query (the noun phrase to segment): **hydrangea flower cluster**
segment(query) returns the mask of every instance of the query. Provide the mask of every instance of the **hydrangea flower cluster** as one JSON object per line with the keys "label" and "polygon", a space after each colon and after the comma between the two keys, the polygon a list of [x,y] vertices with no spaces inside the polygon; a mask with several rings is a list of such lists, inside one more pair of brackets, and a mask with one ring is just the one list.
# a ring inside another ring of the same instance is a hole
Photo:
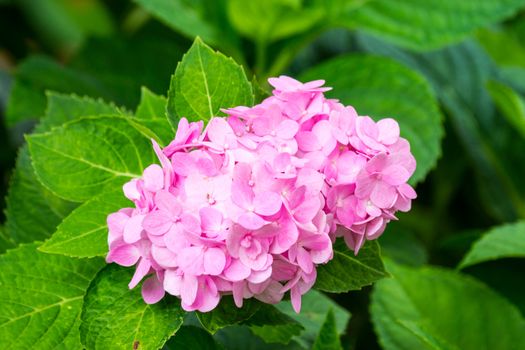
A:
{"label": "hydrangea flower cluster", "polygon": [[162,150],[153,140],[153,146],[161,165],[153,164],[145,169],[142,178],[132,180],[124,185],[124,194],[135,204],[135,208],[125,208],[108,216],[109,250],[106,261],[125,266],[137,266],[129,287],[134,288],[144,277],[149,276],[142,285],[142,295],[146,303],[156,303],[167,293],[180,297],[184,310],[206,312],[216,308],[222,295],[232,294],[237,307],[241,307],[244,299],[253,297],[267,303],[278,303],[289,290],[293,307],[298,313],[301,306],[301,296],[312,287],[316,279],[316,265],[327,263],[333,256],[332,243],[341,235],[356,255],[366,239],[377,239],[397,210],[408,211],[416,193],[407,181],[414,171],[416,164],[408,142],[399,136],[398,122],[389,118],[374,122],[369,116],[358,116],[354,108],[324,97],[324,81],[320,80],[303,84],[289,77],[269,78],[274,94],[255,107],[236,107],[225,111],[227,118],[212,118],[204,131],[202,122],[189,123],[185,118],[180,120],[175,139]]}

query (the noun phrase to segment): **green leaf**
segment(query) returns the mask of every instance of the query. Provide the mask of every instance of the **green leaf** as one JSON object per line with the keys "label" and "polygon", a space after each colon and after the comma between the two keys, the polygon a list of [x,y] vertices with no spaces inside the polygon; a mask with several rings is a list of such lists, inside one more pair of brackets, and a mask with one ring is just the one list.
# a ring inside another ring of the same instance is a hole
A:
{"label": "green leaf", "polygon": [[167,146],[174,138],[176,129],[172,127],[167,118],[166,113],[166,109],[167,99],[163,96],[155,94],[146,88],[144,86],[141,90],[141,100],[135,113],[135,116],[141,124],[147,127],[155,133],[161,142],[161,146]]}
{"label": "green leaf", "polygon": [[54,61],[44,56],[31,56],[18,66],[15,75],[15,80],[10,94],[6,112],[6,118],[8,125],[13,125],[17,122],[28,119],[37,119],[43,115],[46,105],[46,97],[44,91],[49,90],[80,94],[85,95],[99,96],[100,85],[96,80],[89,76],[58,64]]}
{"label": "green leaf", "polygon": [[324,16],[324,11],[318,7],[303,7],[301,1],[291,0],[278,0],[258,1],[228,0],[228,15],[231,22],[238,32],[246,37],[250,38],[259,43],[269,43],[307,30],[316,24]]}
{"label": "green leaf", "polygon": [[118,116],[99,116],[80,119],[54,129],[50,132],[31,135],[27,138],[35,170],[40,181],[50,190],[63,198],[73,201],[84,201],[108,189],[119,187],[125,182],[133,178],[140,177],[144,168],[155,162],[156,158],[149,139],[154,135],[148,129],[137,124],[129,118]]}
{"label": "green leaf", "polygon": [[337,350],[342,349],[337,330],[336,326],[335,317],[332,309],[329,309],[324,323],[314,344],[312,348],[314,350]]}
{"label": "green leaf", "polygon": [[463,268],[483,262],[493,260],[510,257],[525,257],[525,221],[521,221],[513,224],[508,224],[496,227],[490,230],[474,243],[469,251],[460,263],[458,267]]}
{"label": "green leaf", "polygon": [[509,66],[525,67],[525,46],[523,46],[518,37],[514,35],[511,31],[482,29],[477,33],[476,37],[480,43],[494,61],[500,65]]}
{"label": "green leaf", "polygon": [[473,278],[462,275],[446,269],[429,267],[418,269],[405,267],[389,262],[387,268],[394,278],[382,280],[376,284],[372,295],[371,312],[375,330],[383,347],[389,349],[426,349],[431,348],[421,335],[414,334],[414,330],[406,327],[398,322],[416,322],[419,326],[424,325],[425,337],[433,337],[460,349],[525,349],[525,344],[522,335],[525,330],[525,321],[516,307],[498,294]]}
{"label": "green leaf", "polygon": [[240,323],[247,320],[257,312],[261,306],[261,303],[253,299],[244,300],[243,308],[237,308],[231,296],[224,296],[217,307],[211,311],[206,313],[197,313],[197,316],[202,325],[212,334],[216,333],[219,329]]}
{"label": "green leaf", "polygon": [[5,228],[1,226],[0,227],[0,254],[2,254],[8,250],[13,248],[17,245],[7,233]]}
{"label": "green leaf", "polygon": [[102,194],[87,201],[77,208],[68,216],[60,224],[52,237],[39,247],[39,250],[48,253],[60,254],[75,257],[82,257],[105,256],[108,250],[107,241],[108,230],[106,220],[108,215],[132,204],[124,195],[120,187],[116,190],[102,193]]}
{"label": "green leaf", "polygon": [[510,124],[525,138],[525,100],[511,88],[505,85],[495,81],[490,81],[487,85],[488,90],[497,106],[500,110],[503,117],[505,117]]}
{"label": "green leaf", "polygon": [[240,105],[251,106],[253,102],[253,91],[242,67],[236,64],[234,60],[214,51],[197,38],[190,49],[183,57],[172,78],[168,95],[168,116],[172,126],[176,129],[179,118],[185,117],[193,121],[202,120],[207,121],[211,118],[221,114],[219,109],[234,107]]}
{"label": "green leaf", "polygon": [[184,313],[177,298],[169,296],[165,297],[159,302],[155,304],[146,304],[142,298],[140,288],[129,289],[128,284],[133,275],[133,269],[125,268],[112,264],[103,269],[92,282],[84,299],[84,304],[81,317],[82,321],[80,328],[82,343],[87,349],[160,349],[168,338],[176,332],[182,324]]}
{"label": "green leaf", "polygon": [[400,320],[396,320],[396,322],[410,332],[429,348],[435,350],[459,350],[457,347],[450,344],[432,334],[432,331],[429,331],[425,325],[421,322],[408,321]]}
{"label": "green leaf", "polygon": [[339,335],[344,334],[351,314],[345,309],[337,304],[324,294],[312,289],[302,296],[302,301],[301,312],[298,314],[294,311],[289,301],[284,301],[276,305],[277,308],[299,322],[305,329],[299,336],[292,338],[307,349],[311,348],[317,337],[325,320],[326,316],[327,310],[333,310],[335,318],[337,331]]}
{"label": "green leaf", "polygon": [[412,184],[420,182],[435,165],[440,154],[440,143],[443,136],[442,118],[435,98],[428,83],[417,73],[391,60],[378,57],[368,56],[351,55],[333,59],[311,69],[300,77],[304,81],[319,79],[326,79],[326,86],[332,86],[333,90],[327,93],[328,96],[340,99],[343,103],[353,105],[360,115],[369,115],[377,120],[384,117],[393,117],[399,122],[402,136],[408,139],[411,145],[411,149],[417,161],[417,168],[411,179]]}
{"label": "green leaf", "polygon": [[449,0],[428,0],[424,2],[409,0],[379,0],[375,1],[367,1],[355,11],[349,11],[338,19],[338,23],[342,24],[351,28],[359,28],[388,40],[398,45],[417,50],[424,50],[435,49],[450,43],[457,42],[466,37],[476,29],[498,22],[513,15],[524,6],[523,0],[467,0],[463,1]]}
{"label": "green leaf", "polygon": [[191,350],[217,350],[221,348],[215,341],[209,333],[203,329],[195,326],[182,326],[173,337],[169,339],[169,340],[164,347],[164,349],[169,350],[173,350],[184,349],[191,345]]}
{"label": "green leaf", "polygon": [[76,204],[60,199],[42,186],[34,173],[27,145],[24,145],[19,152],[14,172],[11,178],[8,193],[6,200],[6,218],[5,229],[10,239],[17,243],[28,243],[37,240],[43,240],[50,236],[55,230],[57,225],[67,216],[69,212],[75,208]]}
{"label": "green leaf", "polygon": [[288,344],[293,337],[299,335],[304,328],[301,324],[272,305],[262,304],[255,314],[241,324],[249,325],[251,331],[268,343],[275,343]]}
{"label": "green leaf", "polygon": [[36,250],[36,244],[29,244],[10,251],[0,257],[0,299],[2,303],[0,310],[0,337],[4,349],[14,348],[19,349],[54,349],[58,348],[75,349],[81,348],[78,328],[83,298],[90,281],[104,264],[102,260],[96,259],[86,260],[70,259],[66,257],[41,253]]}
{"label": "green leaf", "polygon": [[377,241],[367,241],[361,249],[357,256],[349,250],[343,240],[339,239],[334,245],[334,256],[332,260],[326,264],[317,266],[317,280],[313,288],[320,290],[335,293],[347,292],[351,290],[359,290],[364,286],[370,285],[388,275],[384,269],[383,263],[380,256],[380,249]]}
{"label": "green leaf", "polygon": [[413,266],[420,266],[424,264],[428,261],[428,254],[425,248],[419,239],[415,235],[403,228],[398,223],[400,222],[391,222],[388,225],[384,234],[378,239],[381,247],[381,255],[392,259],[396,262]]}
{"label": "green leaf", "polygon": [[148,12],[159,19],[163,23],[191,39],[200,36],[207,42],[213,45],[218,45],[230,51],[236,50],[239,44],[239,40],[236,34],[232,29],[227,20],[225,10],[225,1],[219,0],[211,2],[203,0],[134,0]]}
{"label": "green leaf", "polygon": [[292,340],[289,344],[266,343],[259,337],[253,334],[253,332],[246,326],[235,325],[233,326],[227,327],[220,330],[214,335],[214,339],[226,349],[229,350],[273,350],[277,349],[282,350],[307,350]]}
{"label": "green leaf", "polygon": [[[23,145],[19,152],[15,169],[11,181],[7,197],[6,222],[6,229],[11,239],[18,243],[45,239],[55,231],[58,224],[75,208],[76,204],[61,199],[42,186],[36,177],[31,162],[27,145]],[[46,115],[36,127],[36,131],[43,132],[73,119],[92,114],[109,113],[115,113],[119,111],[115,106],[107,104],[101,101],[72,95],[64,95],[52,92],[47,94],[47,102]]]}

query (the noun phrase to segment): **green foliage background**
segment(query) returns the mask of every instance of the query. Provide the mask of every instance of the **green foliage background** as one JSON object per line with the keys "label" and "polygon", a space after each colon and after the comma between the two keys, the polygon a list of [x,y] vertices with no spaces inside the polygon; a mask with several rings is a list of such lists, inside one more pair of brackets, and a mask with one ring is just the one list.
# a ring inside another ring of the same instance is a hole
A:
{"label": "green foliage background", "polygon": [[[0,199],[0,302],[0,349],[180,349],[525,349],[525,20],[525,0],[278,0],[256,1],[226,0],[0,0]],[[163,146],[172,138],[179,116],[207,120],[222,108],[256,103],[268,95],[267,77],[286,74],[302,80],[325,79],[334,89],[328,94],[375,118],[394,117],[400,122],[403,136],[409,139],[419,167],[411,181],[418,193],[411,212],[401,215],[377,242],[368,242],[357,257],[337,241],[334,260],[319,269],[317,285],[303,299],[303,313],[296,315],[287,301],[274,306],[248,301],[239,311],[227,297],[212,314],[184,313],[174,297],[150,306],[142,302],[139,289],[127,290],[131,269],[104,265],[107,229],[104,217],[127,203],[119,191],[119,186],[155,160],[149,141],[153,137]]]}

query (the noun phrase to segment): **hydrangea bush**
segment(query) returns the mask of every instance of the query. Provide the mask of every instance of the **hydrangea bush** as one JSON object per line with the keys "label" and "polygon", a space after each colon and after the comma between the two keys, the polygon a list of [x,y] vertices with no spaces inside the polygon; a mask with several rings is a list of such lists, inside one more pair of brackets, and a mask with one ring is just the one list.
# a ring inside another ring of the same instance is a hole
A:
{"label": "hydrangea bush", "polygon": [[356,255],[367,239],[377,239],[397,211],[408,211],[416,194],[407,182],[415,169],[416,163],[406,139],[400,137],[398,123],[389,117],[376,122],[367,116],[358,116],[354,108],[324,97],[324,81],[318,80],[303,84],[289,77],[269,78],[274,89],[272,96],[252,107],[239,106],[225,110],[227,118],[213,117],[204,130],[202,121],[189,123],[184,117],[179,121],[175,138],[162,150],[154,139],[153,147],[161,165],[153,164],[146,167],[141,178],[132,180],[124,185],[124,193],[134,204],[135,208],[124,208],[108,216],[109,253],[105,260],[125,266],[136,265],[135,273],[128,287],[133,289],[147,274],[154,273],[142,284],[142,295],[146,303],[156,303],[167,293],[180,297],[183,310],[209,312],[217,306],[222,295],[232,294],[237,307],[242,307],[243,299],[253,297],[265,303],[275,304],[282,300],[284,293],[289,290],[294,311],[300,313],[301,297],[316,283],[316,265],[325,264],[333,258],[332,243],[341,235]]}
{"label": "hydrangea bush", "polygon": [[159,0],[109,1],[0,1],[0,120],[0,192],[6,201],[0,226],[0,349],[163,349],[245,349],[260,350],[411,349],[524,350],[525,314],[523,273],[525,252],[524,107],[525,8],[523,0],[357,1],[322,0],[214,1]]}

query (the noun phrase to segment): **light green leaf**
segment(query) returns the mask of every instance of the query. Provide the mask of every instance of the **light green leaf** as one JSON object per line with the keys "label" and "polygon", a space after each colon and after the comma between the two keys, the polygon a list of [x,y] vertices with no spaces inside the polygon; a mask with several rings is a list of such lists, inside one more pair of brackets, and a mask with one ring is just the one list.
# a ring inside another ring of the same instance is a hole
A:
{"label": "light green leaf", "polygon": [[0,311],[0,337],[3,349],[76,349],[80,348],[78,324],[83,302],[83,298],[90,281],[104,264],[101,259],[81,260],[38,252],[35,244],[29,244],[10,251],[0,257],[0,297],[2,304]]}
{"label": "light green leaf", "polygon": [[340,99],[343,103],[353,105],[360,115],[369,115],[376,119],[387,117],[395,118],[399,122],[402,136],[408,139],[411,145],[411,150],[417,161],[417,168],[411,179],[412,184],[420,182],[435,165],[440,154],[440,143],[443,136],[442,119],[437,103],[429,85],[424,78],[415,72],[391,60],[378,57],[368,56],[351,55],[333,59],[311,69],[300,77],[304,81],[319,79],[326,79],[326,86],[332,86],[333,90],[327,93],[328,96]]}
{"label": "light green leaf", "polygon": [[518,132],[525,138],[525,100],[511,88],[505,85],[495,81],[490,81],[487,85],[488,90],[497,106],[500,110],[502,115],[516,130]]}
{"label": "light green leaf", "polygon": [[132,204],[124,195],[121,188],[117,188],[117,190],[102,193],[102,194],[87,201],[77,208],[68,216],[60,224],[52,237],[39,247],[39,250],[48,253],[60,254],[73,257],[82,257],[105,256],[108,250],[107,240],[108,230],[106,220],[109,214]]}
{"label": "light green leaf", "polygon": [[303,7],[301,1],[291,0],[276,0],[258,1],[228,0],[228,15],[231,22],[238,32],[247,37],[261,43],[269,43],[307,30],[313,26],[322,19],[324,12],[321,7]]}
{"label": "light green leaf", "polygon": [[166,146],[174,139],[176,128],[173,128],[167,119],[166,112],[167,99],[163,96],[155,94],[145,87],[142,87],[141,92],[141,100],[135,113],[135,116],[141,124],[146,126],[155,133],[161,142],[161,146]]}
{"label": "light green leaf", "polygon": [[237,308],[231,296],[224,296],[217,307],[211,311],[206,313],[201,313],[197,312],[197,316],[202,325],[212,334],[216,333],[219,329],[240,323],[247,320],[257,312],[261,306],[261,303],[253,299],[244,300],[243,308]]}
{"label": "light green leaf", "polygon": [[172,126],[176,129],[179,118],[184,117],[194,121],[201,120],[207,121],[214,116],[222,115],[219,109],[234,107],[240,105],[251,106],[253,102],[253,91],[242,67],[236,64],[234,60],[214,51],[197,38],[190,49],[183,57],[172,78],[168,95],[168,116]]}
{"label": "light green leaf", "polygon": [[509,30],[501,30],[483,29],[478,31],[476,37],[482,46],[496,63],[503,66],[508,66],[525,67],[525,46],[523,46],[518,37]]}
{"label": "light green leaf", "polygon": [[367,241],[361,249],[357,256],[349,250],[343,240],[339,239],[334,245],[334,256],[332,260],[326,264],[319,265],[317,269],[317,279],[314,288],[324,291],[336,293],[347,292],[351,290],[359,290],[363,287],[371,284],[376,281],[388,276],[384,268],[380,255],[380,249],[377,241]]}
{"label": "light green leaf", "polygon": [[125,268],[112,264],[103,269],[92,282],[84,299],[84,304],[81,317],[82,321],[80,328],[82,343],[88,350],[95,349],[159,349],[182,325],[184,313],[180,306],[180,302],[177,298],[169,296],[164,297],[161,301],[155,304],[147,304],[143,301],[140,288],[129,289],[128,284],[133,275],[133,269]]}
{"label": "light green leaf", "polygon": [[337,304],[324,294],[318,291],[312,289],[302,296],[302,301],[301,312],[298,314],[294,311],[289,301],[284,301],[276,305],[277,308],[299,322],[305,329],[300,335],[293,338],[298,343],[305,349],[311,348],[316,339],[325,320],[326,316],[327,310],[333,310],[335,318],[337,331],[339,335],[344,334],[351,314],[345,309]]}
{"label": "light green leaf", "polygon": [[31,135],[27,137],[35,171],[40,181],[50,190],[63,198],[73,201],[84,201],[108,189],[116,188],[132,178],[141,176],[143,169],[157,160],[152,148],[150,138],[154,136],[148,129],[137,124],[132,119],[120,116],[100,116],[83,118],[54,129],[50,132]]}
{"label": "light green leaf", "polygon": [[293,318],[280,311],[272,305],[262,304],[255,314],[241,324],[249,326],[251,331],[268,343],[275,343],[288,344],[293,337],[299,335],[304,328],[302,325]]}
{"label": "light green leaf", "polygon": [[312,348],[314,350],[337,350],[342,349],[336,326],[335,316],[332,309],[329,309],[324,322],[317,338]]}
{"label": "light green leaf", "polygon": [[378,0],[365,2],[355,11],[349,11],[339,18],[337,22],[351,28],[359,28],[388,40],[398,45],[417,50],[424,50],[435,49],[450,43],[457,42],[466,37],[476,29],[498,22],[513,15],[525,5],[524,0],[466,0],[462,1],[452,0],[428,0],[423,2],[411,0]]}
{"label": "light green leaf", "polygon": [[14,248],[16,244],[13,240],[7,233],[5,228],[1,226],[0,227],[0,254],[3,254],[6,250]]}
{"label": "light green leaf", "polygon": [[169,340],[164,347],[165,350],[176,350],[188,348],[191,343],[191,350],[217,350],[221,348],[215,341],[209,333],[203,329],[195,326],[182,326],[173,337],[169,339]]}
{"label": "light green leaf", "polygon": [[[375,286],[372,295],[371,312],[375,330],[383,347],[387,349],[433,349],[424,338],[440,339],[444,343],[460,349],[525,349],[525,342],[522,335],[525,330],[525,321],[517,308],[485,285],[472,278],[445,269],[429,267],[418,269],[406,267],[389,262],[386,266],[394,278],[381,280]],[[424,337],[420,334],[414,334],[414,329],[407,329],[406,325],[401,324],[397,321],[414,322],[420,326],[424,325]]]}
{"label": "light green leaf", "polygon": [[496,227],[489,231],[476,241],[458,266],[459,268],[463,268],[483,262],[502,258],[517,257],[525,258],[525,221],[521,221],[513,224],[508,224]]}

